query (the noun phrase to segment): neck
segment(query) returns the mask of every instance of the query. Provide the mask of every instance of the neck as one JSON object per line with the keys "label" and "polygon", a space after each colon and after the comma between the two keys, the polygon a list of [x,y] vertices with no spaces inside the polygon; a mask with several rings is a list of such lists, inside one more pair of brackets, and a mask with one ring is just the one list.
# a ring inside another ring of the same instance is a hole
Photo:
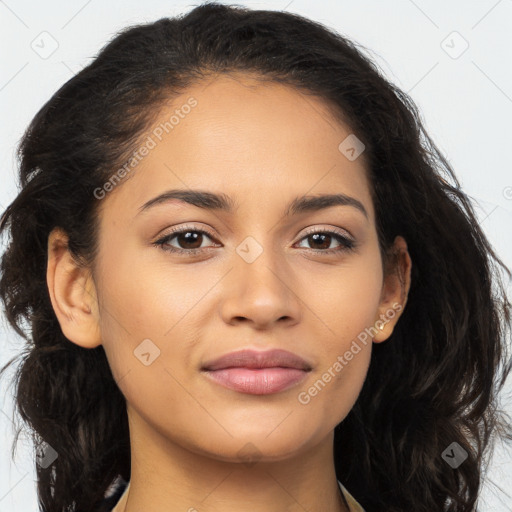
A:
{"label": "neck", "polygon": [[172,442],[168,438],[155,433],[145,421],[132,410],[130,416],[131,455],[132,465],[129,485],[113,512],[135,512],[147,509],[150,503],[152,512],[222,512],[246,510],[248,502],[252,512],[296,512],[307,510],[311,512],[350,512],[338,485],[334,468],[333,451],[333,432],[318,445],[311,446],[283,460],[271,461],[256,458],[252,461],[239,462],[223,461],[204,454],[199,454]]}

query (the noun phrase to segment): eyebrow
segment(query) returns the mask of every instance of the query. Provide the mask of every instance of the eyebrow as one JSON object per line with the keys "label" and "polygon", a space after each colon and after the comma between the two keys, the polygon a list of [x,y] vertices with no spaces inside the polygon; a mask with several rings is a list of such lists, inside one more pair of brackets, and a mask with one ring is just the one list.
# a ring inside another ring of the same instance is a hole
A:
{"label": "eyebrow", "polygon": [[[219,194],[201,190],[181,190],[177,189],[167,191],[151,199],[142,205],[139,209],[139,213],[147,210],[157,205],[174,200],[179,200],[197,207],[208,210],[223,211],[231,214],[238,206],[232,198],[222,193]],[[368,212],[360,201],[350,196],[343,194],[325,194],[323,195],[306,195],[294,198],[283,213],[286,217],[299,214],[304,212],[317,211],[334,206],[350,206],[355,208],[361,212],[368,220]]]}

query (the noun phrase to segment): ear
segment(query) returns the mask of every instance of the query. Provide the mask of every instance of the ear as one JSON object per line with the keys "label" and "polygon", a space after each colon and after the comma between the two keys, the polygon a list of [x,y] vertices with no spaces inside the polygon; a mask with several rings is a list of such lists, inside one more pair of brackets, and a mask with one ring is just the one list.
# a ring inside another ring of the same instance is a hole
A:
{"label": "ear", "polygon": [[406,304],[411,282],[411,274],[412,262],[407,249],[407,244],[403,237],[397,236],[390,251],[390,256],[385,271],[381,299],[378,310],[379,316],[376,320],[374,325],[377,332],[372,340],[377,343],[387,340],[392,333],[395,326],[404,309]]}
{"label": "ear", "polygon": [[54,228],[48,238],[48,250],[47,283],[52,305],[64,335],[70,341],[85,348],[94,348],[101,344],[97,298],[95,286],[89,269],[78,264],[73,257],[68,246],[68,236],[61,228]]}

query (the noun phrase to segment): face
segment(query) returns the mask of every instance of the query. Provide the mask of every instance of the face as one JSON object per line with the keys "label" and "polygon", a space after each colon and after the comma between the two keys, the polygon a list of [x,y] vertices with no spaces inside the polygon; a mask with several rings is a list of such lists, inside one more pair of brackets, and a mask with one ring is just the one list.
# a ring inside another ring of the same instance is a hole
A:
{"label": "face", "polygon": [[[94,321],[117,383],[126,398],[130,420],[191,451],[227,461],[239,460],[248,446],[266,460],[280,460],[311,448],[330,436],[334,428],[351,410],[364,383],[373,344],[389,337],[404,303],[394,281],[385,280],[364,157],[349,159],[338,147],[351,133],[350,128],[336,121],[322,101],[280,84],[261,84],[246,76],[221,76],[191,87],[159,112],[157,121],[142,140],[146,147],[127,179],[103,195],[101,202],[99,251],[94,270],[94,295],[98,301]],[[249,390],[222,385],[220,377],[247,383],[249,370],[216,375],[201,370],[208,362],[242,348],[260,351],[281,348],[306,361],[309,371],[281,370],[266,373],[272,384],[265,388],[265,376]],[[203,202],[159,196],[173,190],[216,194],[228,204],[219,209],[220,201]],[[311,208],[294,208],[300,200],[324,195],[345,196],[326,207],[310,202]],[[73,341],[92,346],[92,337]]]}

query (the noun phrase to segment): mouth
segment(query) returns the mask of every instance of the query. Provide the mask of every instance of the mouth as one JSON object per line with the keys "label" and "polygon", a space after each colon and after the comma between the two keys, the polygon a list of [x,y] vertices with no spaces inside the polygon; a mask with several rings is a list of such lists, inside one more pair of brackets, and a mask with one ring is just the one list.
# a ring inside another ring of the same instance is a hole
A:
{"label": "mouth", "polygon": [[233,352],[206,364],[201,368],[202,373],[214,382],[226,388],[247,394],[264,395],[272,394],[289,389],[305,379],[312,368],[311,365],[297,355],[287,351],[281,350],[260,351],[245,350]]}

